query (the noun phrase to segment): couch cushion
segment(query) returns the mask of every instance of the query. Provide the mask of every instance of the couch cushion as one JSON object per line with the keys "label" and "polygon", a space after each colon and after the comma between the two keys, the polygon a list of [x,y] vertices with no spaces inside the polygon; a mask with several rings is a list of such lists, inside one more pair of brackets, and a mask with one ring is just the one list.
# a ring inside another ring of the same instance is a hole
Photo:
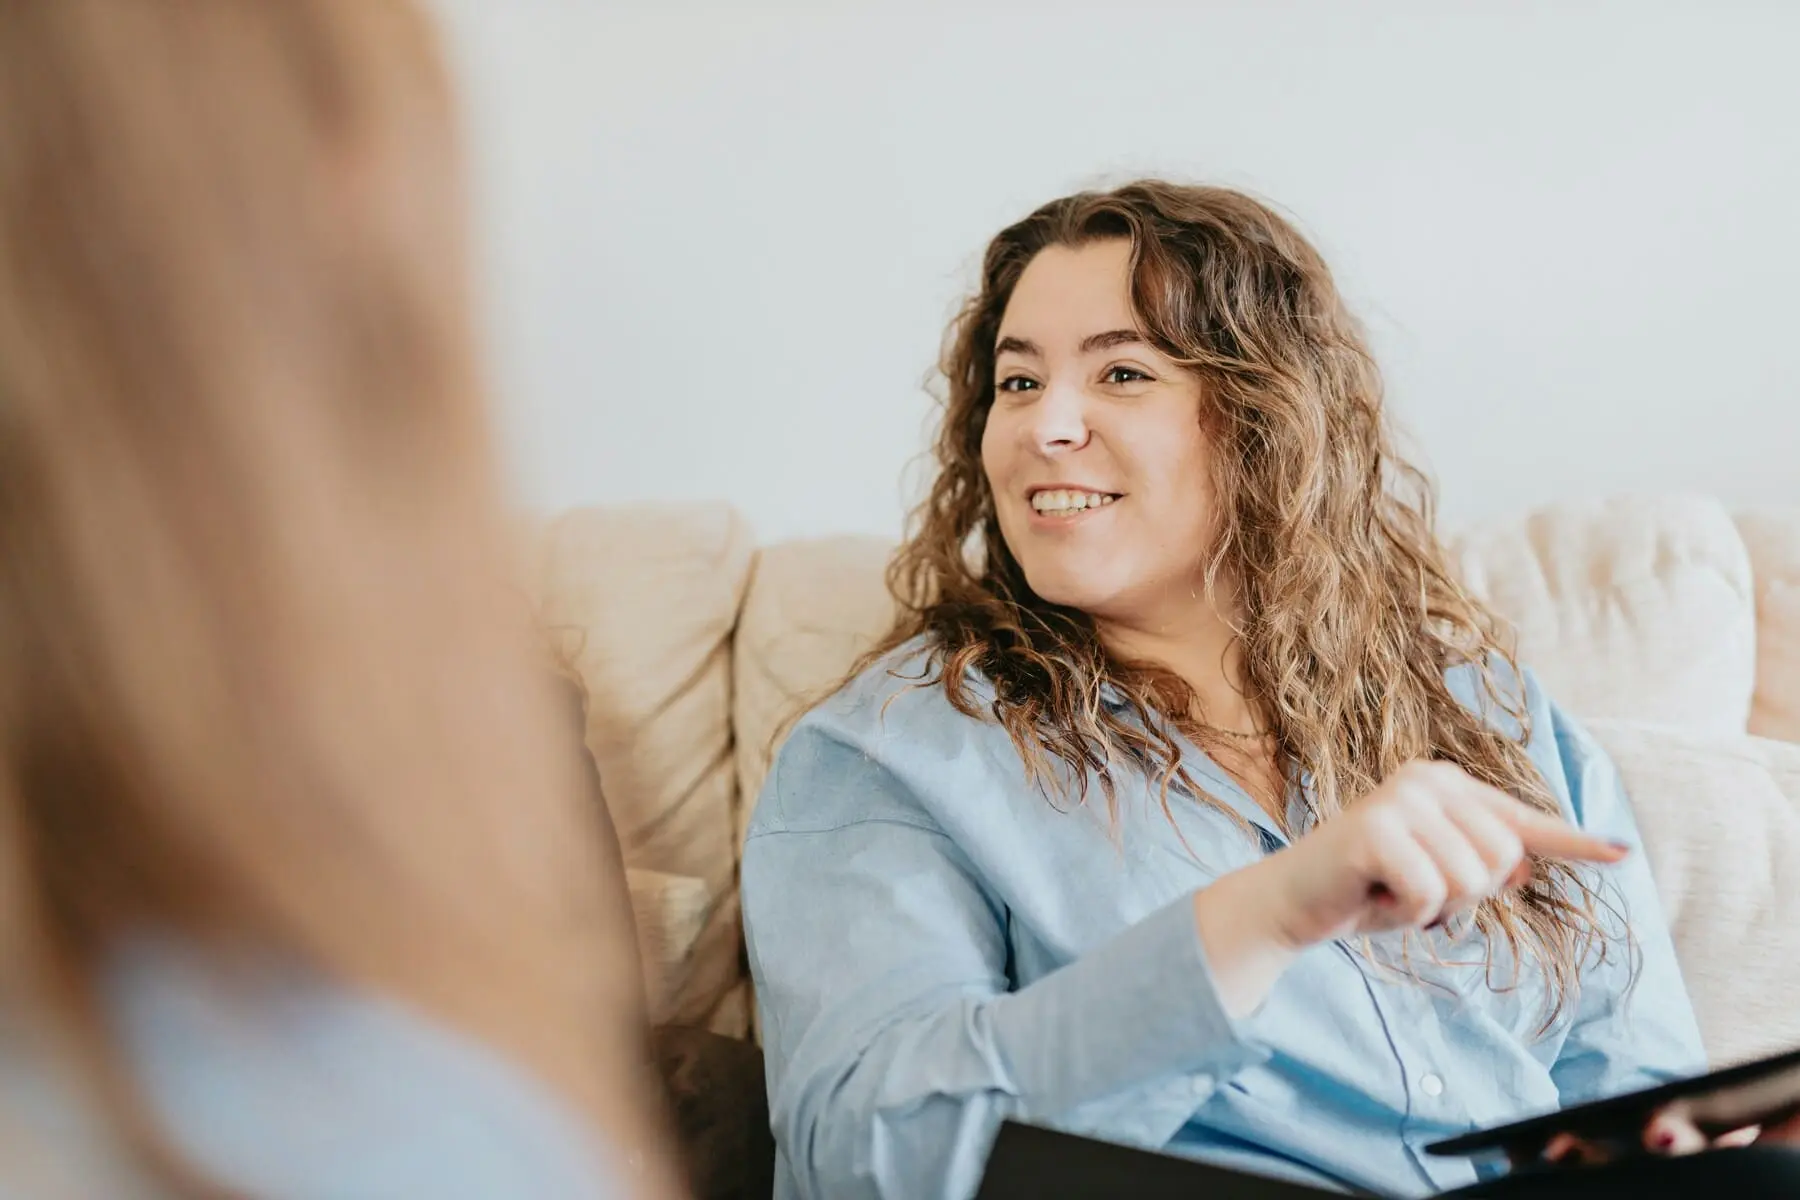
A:
{"label": "couch cushion", "polygon": [[659,977],[648,980],[652,1021],[710,1025],[731,1034],[744,1030],[735,876],[737,790],[732,758],[730,642],[754,551],[748,528],[727,505],[574,510],[541,528],[528,555],[540,620],[588,689],[587,734],[633,881],[634,899],[659,905],[649,924],[686,944],[647,947]]}
{"label": "couch cushion", "polygon": [[1730,516],[1717,502],[1694,496],[1621,497],[1595,504],[1562,506],[1471,529],[1452,541],[1453,554],[1470,587],[1517,627],[1520,660],[1536,670],[1553,696],[1584,717],[1618,718],[1665,723],[1708,732],[1742,733],[1748,720],[1755,679],[1755,614],[1749,558]]}
{"label": "couch cushion", "polygon": [[1747,547],[1755,583],[1757,614],[1757,681],[1748,732],[1761,736],[1800,742],[1800,508],[1751,510],[1738,513],[1738,527]]}
{"label": "couch cushion", "polygon": [[1800,745],[1743,736],[1711,736],[1631,723],[1596,721],[1589,726],[1616,761],[1633,801],[1710,1056],[1718,1063],[1729,1063],[1800,1046],[1800,907]]}
{"label": "couch cushion", "polygon": [[777,544],[762,550],[740,619],[735,649],[736,677],[734,720],[738,735],[737,768],[746,822],[771,760],[775,739],[788,719],[829,690],[865,650],[888,629],[895,612],[883,576],[894,543],[877,537],[842,536]]}

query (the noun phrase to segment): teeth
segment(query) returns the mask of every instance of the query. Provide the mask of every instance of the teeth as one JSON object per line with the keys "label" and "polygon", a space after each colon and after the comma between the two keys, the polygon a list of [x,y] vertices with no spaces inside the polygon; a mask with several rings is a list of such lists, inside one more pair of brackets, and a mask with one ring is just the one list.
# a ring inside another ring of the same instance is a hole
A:
{"label": "teeth", "polygon": [[1112,495],[1094,492],[1063,490],[1037,492],[1030,500],[1034,510],[1041,513],[1064,514],[1080,512],[1086,509],[1100,507],[1110,503],[1116,498]]}

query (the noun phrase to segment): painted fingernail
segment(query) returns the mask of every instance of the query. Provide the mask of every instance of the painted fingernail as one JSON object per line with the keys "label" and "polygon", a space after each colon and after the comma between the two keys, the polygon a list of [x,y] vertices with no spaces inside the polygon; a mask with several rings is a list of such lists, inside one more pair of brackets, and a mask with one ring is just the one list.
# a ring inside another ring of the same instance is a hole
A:
{"label": "painted fingernail", "polygon": [[1655,1134],[1652,1140],[1652,1145],[1659,1150],[1666,1150],[1673,1147],[1676,1140],[1674,1133],[1668,1130],[1662,1130]]}

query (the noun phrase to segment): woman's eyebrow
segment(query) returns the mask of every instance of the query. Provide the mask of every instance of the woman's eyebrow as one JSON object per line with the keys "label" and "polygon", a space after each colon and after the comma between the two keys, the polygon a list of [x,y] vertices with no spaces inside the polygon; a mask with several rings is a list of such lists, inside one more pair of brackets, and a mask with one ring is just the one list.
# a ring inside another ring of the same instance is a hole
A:
{"label": "woman's eyebrow", "polygon": [[1141,334],[1135,330],[1117,329],[1091,335],[1083,339],[1079,347],[1080,353],[1085,354],[1102,349],[1108,349],[1127,344],[1146,344]]}
{"label": "woman's eyebrow", "polygon": [[[1139,331],[1127,329],[1116,329],[1086,336],[1079,344],[1078,352],[1083,354],[1127,344],[1147,345]],[[1042,357],[1042,349],[1029,339],[1009,335],[998,340],[994,352],[996,356],[1010,352],[1028,356]]]}

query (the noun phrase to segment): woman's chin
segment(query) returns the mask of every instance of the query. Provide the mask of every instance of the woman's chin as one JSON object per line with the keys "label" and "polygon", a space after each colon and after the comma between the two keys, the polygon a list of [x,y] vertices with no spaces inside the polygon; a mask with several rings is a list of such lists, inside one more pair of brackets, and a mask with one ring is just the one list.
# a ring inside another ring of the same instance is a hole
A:
{"label": "woman's chin", "polygon": [[1081,611],[1090,615],[1098,615],[1107,609],[1109,601],[1115,597],[1116,589],[1096,586],[1091,576],[1067,569],[1055,571],[1027,572],[1027,580],[1036,596],[1050,604]]}

